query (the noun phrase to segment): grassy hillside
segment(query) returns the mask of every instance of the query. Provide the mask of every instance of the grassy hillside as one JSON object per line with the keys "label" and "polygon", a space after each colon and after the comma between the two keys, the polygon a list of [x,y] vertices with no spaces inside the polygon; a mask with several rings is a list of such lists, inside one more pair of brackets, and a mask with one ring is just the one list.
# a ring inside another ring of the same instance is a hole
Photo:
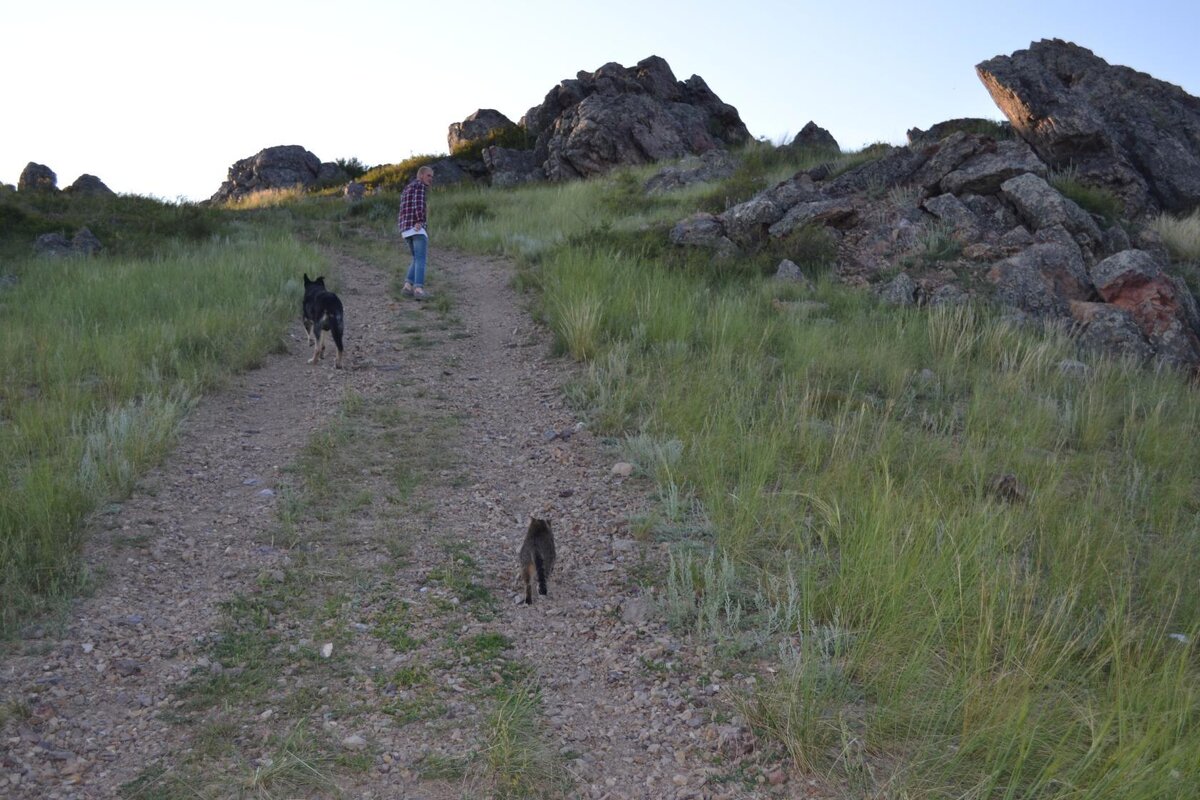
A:
{"label": "grassy hillside", "polygon": [[[437,188],[431,198],[431,281],[436,289],[438,246],[512,257],[534,313],[551,327],[560,350],[584,366],[570,396],[582,415],[637,465],[660,502],[635,528],[639,538],[671,546],[671,572],[652,583],[665,615],[713,653],[714,667],[749,680],[741,708],[768,746],[782,749],[800,769],[831,773],[871,797],[1184,798],[1200,783],[1200,503],[1196,387],[1180,375],[1075,351],[1071,341],[1016,328],[982,307],[929,311],[887,307],[827,279],[831,247],[811,230],[751,259],[717,264],[671,249],[665,237],[672,223],[697,209],[719,210],[794,172],[805,160],[752,148],[732,179],[655,197],[640,191],[649,170],[627,171],[589,182],[498,191]],[[16,286],[0,292],[5,318],[22,320],[0,342],[4,386],[0,390],[0,485],[16,488],[0,501],[6,619],[71,579],[78,519],[160,456],[189,400],[228,370],[246,367],[273,346],[293,306],[296,268],[319,258],[276,223],[303,236],[390,236],[396,197],[384,193],[349,208],[339,201],[282,197],[270,208],[208,219],[203,238],[177,232],[99,262],[15,262]],[[792,257],[817,284],[813,292],[768,278],[780,257]],[[220,316],[255,321],[240,344],[221,334]],[[25,210],[19,225],[32,232],[50,212]],[[152,217],[177,218],[192,211],[154,208]]]}
{"label": "grassy hillside", "polygon": [[[662,501],[639,535],[673,544],[672,572],[658,589],[671,620],[710,643],[731,672],[757,663],[758,688],[744,697],[744,712],[799,765],[860,782],[864,793],[918,797],[1185,797],[1200,780],[1196,638],[1200,633],[1200,549],[1195,386],[1184,377],[1075,351],[1070,341],[1017,329],[984,309],[897,310],[822,280],[813,294],[765,278],[780,252],[732,266],[686,259],[663,244],[668,225],[725,187],[711,186],[651,199],[637,191],[644,171],[587,183],[509,191],[443,193],[433,201],[441,242],[513,257],[562,350],[587,365],[572,394],[580,409],[638,465]],[[821,276],[820,249],[791,254],[813,277]]]}

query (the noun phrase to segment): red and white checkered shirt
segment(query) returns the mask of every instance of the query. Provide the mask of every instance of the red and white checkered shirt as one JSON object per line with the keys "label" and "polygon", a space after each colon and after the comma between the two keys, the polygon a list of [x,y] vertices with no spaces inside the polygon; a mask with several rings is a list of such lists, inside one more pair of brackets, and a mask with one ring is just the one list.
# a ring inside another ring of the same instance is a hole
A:
{"label": "red and white checkered shirt", "polygon": [[427,222],[426,185],[418,178],[414,178],[404,189],[401,196],[399,214],[397,220],[397,227],[401,232],[420,226],[424,227]]}

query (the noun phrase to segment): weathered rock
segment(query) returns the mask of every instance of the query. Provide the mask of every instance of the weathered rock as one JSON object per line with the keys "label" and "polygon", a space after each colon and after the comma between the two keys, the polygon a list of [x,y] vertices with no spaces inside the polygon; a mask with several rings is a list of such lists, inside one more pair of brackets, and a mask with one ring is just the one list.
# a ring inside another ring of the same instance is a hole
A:
{"label": "weathered rock", "polygon": [[89,256],[93,256],[98,254],[102,251],[103,246],[97,237],[87,228],[85,227],[78,230],[71,240],[71,249],[74,254]]}
{"label": "weathered rock", "polygon": [[958,195],[968,193],[984,195],[997,193],[1007,179],[1026,173],[1046,175],[1046,166],[1024,142],[1019,140],[1007,140],[995,143],[994,147],[973,155],[940,180],[940,190]]}
{"label": "weathered rock", "polygon": [[805,288],[811,290],[815,288],[814,284],[803,272],[799,266],[789,259],[784,259],[779,264],[774,275],[775,280],[784,282],[801,284]]}
{"label": "weathered rock", "polygon": [[1025,173],[1004,182],[1000,187],[1004,197],[1011,202],[1021,219],[1035,232],[1059,225],[1063,226],[1083,247],[1091,249],[1103,244],[1103,234],[1093,218],[1073,201],[1061,194],[1040,176],[1030,173]]}
{"label": "weathered rock", "polygon": [[917,148],[934,144],[955,133],[992,135],[999,132],[1003,137],[1011,136],[1011,126],[1006,122],[999,122],[982,118],[957,118],[933,124],[927,131],[916,127],[909,129],[906,133],[910,147]]}
{"label": "weathered rock", "polygon": [[29,162],[20,175],[17,186],[19,192],[50,192],[57,191],[57,176],[49,167],[33,162]]}
{"label": "weathered rock", "polygon": [[1071,301],[1069,305],[1070,316],[1076,325],[1074,333],[1082,344],[1104,352],[1131,356],[1142,362],[1153,355],[1153,351],[1129,311],[1107,303]]}
{"label": "weathered rock", "polygon": [[725,234],[724,226],[716,215],[704,212],[699,212],[679,222],[673,227],[669,235],[670,241],[675,245],[708,249],[713,250],[716,255],[731,256],[738,252],[738,248]]}
{"label": "weathered rock", "polygon": [[839,144],[829,131],[817,125],[813,121],[809,121],[791,141],[788,147],[794,149],[802,149],[822,151],[828,151],[835,154],[840,152],[841,148]]}
{"label": "weathered rock", "polygon": [[503,114],[495,109],[479,109],[461,122],[452,123],[449,127],[447,141],[449,152],[453,154],[478,142],[485,142],[507,132],[517,130],[517,125]]}
{"label": "weathered rock", "polygon": [[1166,274],[1158,260],[1152,254],[1139,250],[1126,250],[1101,261],[1091,268],[1092,279],[1100,296],[1112,306],[1128,311],[1138,328],[1150,343],[1159,357],[1173,363],[1194,365],[1200,363],[1200,313],[1194,298],[1182,282]]}
{"label": "weathered rock", "polygon": [[533,150],[521,150],[491,145],[482,151],[482,158],[490,177],[491,186],[508,187],[545,179],[545,174]]}
{"label": "weathered rock", "polygon": [[1051,242],[1035,244],[1022,252],[994,265],[986,277],[997,287],[997,299],[1002,303],[1040,318],[1063,319],[1069,314],[1069,303],[1073,300],[1092,301],[1096,296],[1087,273],[1083,257],[1077,245],[1069,241],[1067,243]]}
{"label": "weathered rock", "polygon": [[823,188],[823,193],[830,197],[842,197],[869,190],[884,189],[908,183],[928,158],[928,154],[911,150],[906,147],[893,147],[885,145],[881,147],[882,154],[880,158],[864,163],[830,180]]}
{"label": "weathered rock", "polygon": [[1161,209],[1184,213],[1200,205],[1200,101],[1180,88],[1124,66],[1112,66],[1083,47],[1058,39],[1033,42],[1028,49],[986,60],[975,67],[981,80],[1016,132],[1053,168],[1073,167],[1081,181],[1102,185],[1119,194],[1131,214]]}
{"label": "weathered rock", "polygon": [[916,305],[918,289],[917,285],[908,273],[902,271],[893,279],[879,289],[879,297],[886,303],[899,306],[911,306]]}
{"label": "weathered rock", "polygon": [[228,178],[211,198],[210,202],[223,202],[239,199],[253,193],[266,190],[296,188],[307,189],[323,186],[337,185],[347,180],[348,176],[344,169],[333,163],[323,164],[317,156],[298,145],[268,147],[252,157],[240,160],[229,168]]}
{"label": "weathered rock", "polygon": [[535,150],[549,179],[562,180],[599,174],[619,165],[642,164],[741,144],[749,140],[749,133],[734,107],[722,102],[697,75],[685,82],[677,81],[665,60],[654,55],[630,69],[615,63],[606,64],[592,73],[580,72],[574,80],[564,81],[523,117],[521,124],[536,141]]}
{"label": "weathered rock", "polygon": [[921,207],[938,219],[947,224],[956,232],[968,235],[974,234],[980,226],[980,221],[976,214],[961,201],[952,194],[947,193],[929,199],[923,202]]}
{"label": "weathered rock", "polygon": [[736,244],[743,246],[755,245],[766,240],[769,228],[784,217],[785,210],[764,195],[760,194],[752,199],[729,208],[717,218],[724,224],[725,235]]}
{"label": "weathered rock", "polygon": [[687,156],[676,165],[668,166],[645,182],[644,189],[647,193],[660,193],[670,191],[697,183],[716,181],[729,177],[735,171],[735,165],[728,152],[721,150],[710,150],[698,156]]}
{"label": "weathered rock", "polygon": [[96,176],[88,174],[82,174],[69,186],[62,191],[81,196],[113,196],[116,194]]}
{"label": "weathered rock", "polygon": [[359,201],[365,196],[366,188],[364,184],[356,181],[350,181],[344,186],[343,194],[346,199],[352,202]]}
{"label": "weathered rock", "polygon": [[857,209],[848,199],[837,199],[798,203],[792,206],[780,220],[768,227],[768,234],[774,238],[783,238],[797,228],[809,224],[818,224],[834,227],[848,227],[853,225],[857,219]]}
{"label": "weathered rock", "polygon": [[36,255],[50,257],[59,257],[69,255],[71,251],[70,241],[60,232],[40,234],[36,239],[34,247]]}

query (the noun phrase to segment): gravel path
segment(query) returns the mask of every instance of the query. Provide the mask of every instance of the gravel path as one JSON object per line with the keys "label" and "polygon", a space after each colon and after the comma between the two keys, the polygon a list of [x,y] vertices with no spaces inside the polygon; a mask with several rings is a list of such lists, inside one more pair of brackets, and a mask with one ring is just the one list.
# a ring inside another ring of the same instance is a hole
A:
{"label": "gravel path", "polygon": [[[196,726],[179,722],[180,687],[214,665],[203,647],[221,623],[221,604],[285,573],[296,554],[277,539],[281,486],[312,434],[334,419],[347,392],[420,410],[411,417],[396,414],[406,448],[446,448],[451,468],[417,485],[402,517],[379,501],[354,514],[344,540],[326,542],[321,552],[410,609],[415,633],[452,623],[450,640],[496,634],[505,647],[505,663],[525,664],[540,692],[538,736],[570,782],[565,796],[587,798],[825,797],[815,784],[757,760],[752,738],[733,713],[730,698],[749,679],[714,672],[686,641],[672,636],[635,579],[639,570],[663,570],[662,549],[634,540],[630,519],[646,508],[648,483],[611,472],[616,456],[579,423],[562,398],[574,366],[549,354],[547,333],[532,322],[509,286],[510,268],[500,260],[438,252],[431,262],[431,288],[451,297],[451,314],[389,298],[384,268],[338,254],[338,289],[347,307],[348,370],[334,371],[331,359],[309,368],[298,319],[288,349],[204,400],[187,421],[173,456],[143,481],[131,498],[96,517],[85,558],[98,580],[94,595],[78,600],[64,630],[34,630],[0,659],[0,702],[22,713],[0,717],[0,797],[114,798],[150,768],[175,769],[196,753]],[[355,696],[361,706],[324,716],[323,736],[364,757],[354,770],[338,770],[333,782],[344,797],[485,797],[486,778],[478,763],[488,705],[465,685],[474,666],[432,657],[447,644],[432,635],[406,653],[363,634],[337,645],[346,660],[332,691]],[[529,607],[516,603],[516,554],[530,513],[552,520],[560,559],[547,596]],[[429,677],[439,703],[436,717],[402,722],[383,709],[397,691],[370,676],[418,664],[438,664],[440,673]],[[493,598],[491,614],[447,616],[460,602],[435,576],[448,560],[448,541],[463,549],[475,580]],[[241,725],[240,738],[273,734],[270,707]],[[461,758],[462,773],[438,776],[426,768],[432,753]],[[268,796],[337,796],[330,787]],[[388,559],[386,544],[404,538],[404,559]],[[349,613],[372,620],[371,602],[363,601]],[[443,438],[437,433],[444,419],[454,420],[454,434]],[[301,647],[316,641],[310,631],[296,633]],[[278,685],[298,679],[285,670]]]}

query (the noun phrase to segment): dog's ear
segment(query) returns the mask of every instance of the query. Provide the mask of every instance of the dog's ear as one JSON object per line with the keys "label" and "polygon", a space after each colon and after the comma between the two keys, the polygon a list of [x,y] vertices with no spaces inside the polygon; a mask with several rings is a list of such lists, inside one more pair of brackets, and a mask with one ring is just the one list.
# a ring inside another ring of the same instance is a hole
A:
{"label": "dog's ear", "polygon": [[307,273],[303,273],[304,284],[306,287],[312,283],[312,282],[307,275]]}
{"label": "dog's ear", "polygon": [[324,276],[318,276],[313,282],[313,283],[318,284],[322,286],[324,286]]}

